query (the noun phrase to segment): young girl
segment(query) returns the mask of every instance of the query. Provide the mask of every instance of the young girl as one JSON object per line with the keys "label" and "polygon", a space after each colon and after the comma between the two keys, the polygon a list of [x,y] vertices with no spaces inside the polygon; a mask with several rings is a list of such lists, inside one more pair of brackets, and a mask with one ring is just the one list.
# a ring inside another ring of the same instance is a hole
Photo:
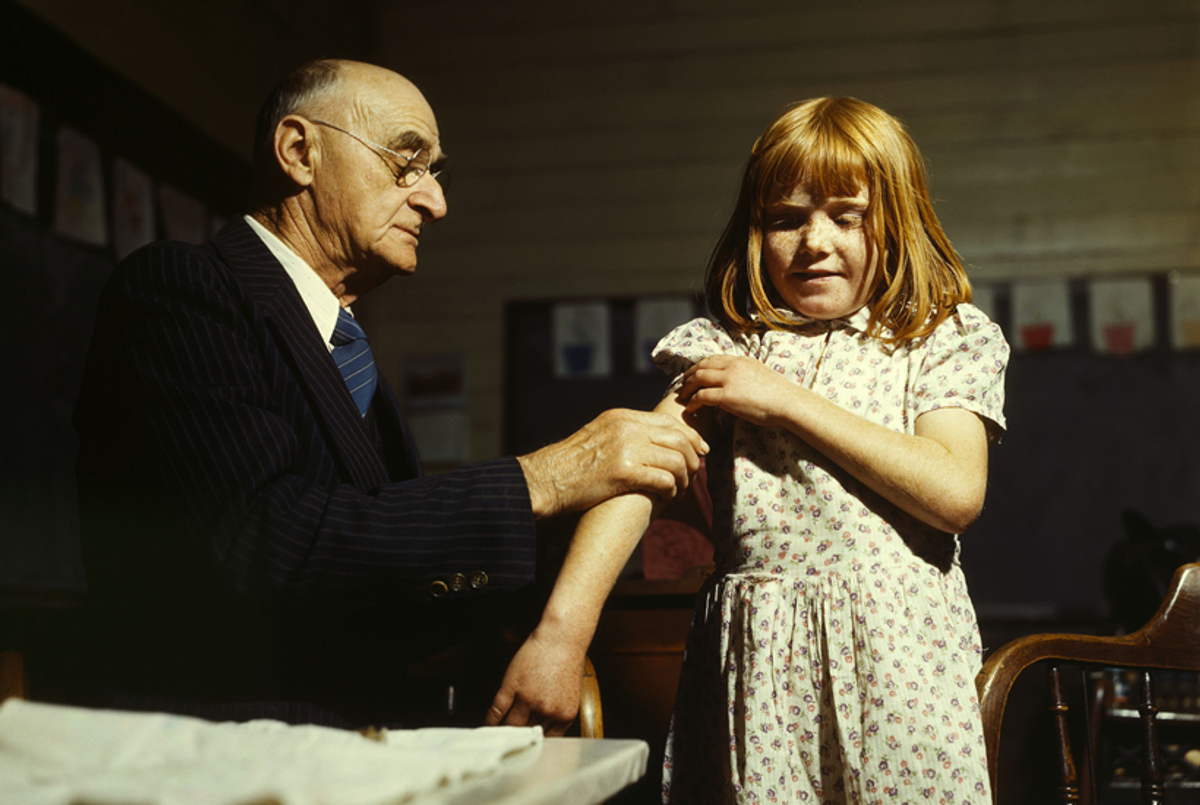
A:
{"label": "young girl", "polygon": [[[990,803],[974,679],[981,663],[978,629],[957,557],[957,537],[979,515],[985,493],[988,443],[1003,431],[1003,377],[1009,350],[999,329],[973,306],[965,271],[931,208],[920,153],[899,122],[874,106],[850,98],[821,98],[796,105],[771,124],[753,147],[736,207],[709,267],[706,296],[716,322],[701,318],[679,327],[659,343],[654,359],[676,379],[659,409],[693,423],[712,447],[707,463],[714,508],[715,573],[697,599],[666,755],[663,798],[669,803]],[[615,571],[650,519],[654,500],[632,494],[596,507],[584,517],[535,639],[577,641],[589,632]]]}

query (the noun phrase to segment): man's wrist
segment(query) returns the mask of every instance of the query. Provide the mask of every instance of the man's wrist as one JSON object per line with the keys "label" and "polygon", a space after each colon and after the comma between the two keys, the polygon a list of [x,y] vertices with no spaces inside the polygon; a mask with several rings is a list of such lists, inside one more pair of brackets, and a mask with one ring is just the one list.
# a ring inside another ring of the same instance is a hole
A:
{"label": "man's wrist", "polygon": [[558,512],[557,499],[557,491],[553,483],[549,480],[550,474],[546,469],[546,462],[542,454],[544,449],[527,455],[515,457],[523,472],[530,497],[532,511],[537,519],[548,517]]}

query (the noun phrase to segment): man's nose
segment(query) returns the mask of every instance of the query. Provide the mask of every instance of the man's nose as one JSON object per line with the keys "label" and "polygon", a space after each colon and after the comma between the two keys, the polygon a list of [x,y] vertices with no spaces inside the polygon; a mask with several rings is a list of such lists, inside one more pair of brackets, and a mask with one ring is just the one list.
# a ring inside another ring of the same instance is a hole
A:
{"label": "man's nose", "polygon": [[431,172],[427,172],[417,183],[409,197],[409,204],[418,210],[426,221],[436,221],[446,216],[448,207],[443,187],[437,179]]}

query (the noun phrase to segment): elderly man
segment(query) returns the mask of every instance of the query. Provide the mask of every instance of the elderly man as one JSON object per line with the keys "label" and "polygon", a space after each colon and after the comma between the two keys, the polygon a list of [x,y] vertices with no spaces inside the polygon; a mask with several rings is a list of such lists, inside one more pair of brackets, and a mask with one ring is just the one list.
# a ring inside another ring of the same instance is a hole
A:
{"label": "elderly man", "polygon": [[[436,117],[416,86],[393,72],[356,62],[320,61],[297,70],[274,91],[259,116],[253,210],[200,247],[164,242],[144,248],[118,266],[105,290],[75,420],[82,446],[77,468],[88,591],[87,700],[100,705],[191,713],[214,718],[274,717],[290,721],[353,725],[405,719],[404,668],[479,617],[479,596],[529,585],[534,568],[536,519],[591,506],[628,490],[672,497],[696,469],[703,442],[665,417],[624,411],[607,412],[564,441],[525,456],[494,460],[426,478],[393,392],[376,372],[365,337],[351,314],[350,303],[393,276],[414,273],[421,231],[448,211],[438,174],[445,162]],[[538,691],[536,674],[507,683],[506,701],[517,702],[508,722],[562,723],[563,695]]]}

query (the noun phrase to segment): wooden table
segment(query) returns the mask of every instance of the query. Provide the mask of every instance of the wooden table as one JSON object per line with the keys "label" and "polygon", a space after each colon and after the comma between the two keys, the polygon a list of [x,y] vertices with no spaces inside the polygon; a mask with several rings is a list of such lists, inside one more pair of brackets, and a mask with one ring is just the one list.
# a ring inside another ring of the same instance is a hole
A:
{"label": "wooden table", "polygon": [[641,778],[645,773],[649,749],[645,741],[637,740],[567,738],[546,738],[540,747],[525,751],[504,761],[504,766],[496,773],[417,798],[413,805],[598,805]]}

